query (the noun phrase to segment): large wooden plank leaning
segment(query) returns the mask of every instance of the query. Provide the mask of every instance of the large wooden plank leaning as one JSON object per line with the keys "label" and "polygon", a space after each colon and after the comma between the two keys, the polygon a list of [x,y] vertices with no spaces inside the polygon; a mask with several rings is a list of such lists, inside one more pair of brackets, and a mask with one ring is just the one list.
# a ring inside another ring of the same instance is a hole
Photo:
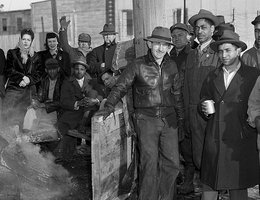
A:
{"label": "large wooden plank leaning", "polygon": [[127,168],[127,138],[125,130],[125,124],[123,116],[122,109],[118,109],[113,113],[104,121],[102,116],[94,116],[92,119],[92,132],[91,139],[92,147],[91,145],[92,167],[92,178],[93,196],[93,200],[108,200],[125,199],[120,195],[121,183],[123,178],[126,172]]}

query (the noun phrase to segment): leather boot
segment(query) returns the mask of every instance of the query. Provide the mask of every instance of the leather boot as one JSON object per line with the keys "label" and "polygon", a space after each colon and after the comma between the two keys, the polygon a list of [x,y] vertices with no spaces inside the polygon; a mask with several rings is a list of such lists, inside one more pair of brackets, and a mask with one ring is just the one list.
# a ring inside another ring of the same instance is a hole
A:
{"label": "leather boot", "polygon": [[185,167],[184,178],[184,182],[179,188],[179,193],[182,194],[188,194],[194,192],[194,187],[193,180],[195,171],[195,167],[193,166],[187,166]]}

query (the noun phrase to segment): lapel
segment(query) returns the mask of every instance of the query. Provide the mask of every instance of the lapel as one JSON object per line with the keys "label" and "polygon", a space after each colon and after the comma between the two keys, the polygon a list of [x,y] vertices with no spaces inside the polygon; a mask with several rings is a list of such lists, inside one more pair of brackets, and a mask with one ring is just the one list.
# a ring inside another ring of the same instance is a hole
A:
{"label": "lapel", "polygon": [[216,86],[218,93],[219,91],[219,93],[221,97],[224,93],[226,89],[225,88],[224,80],[223,69],[222,70],[223,65],[222,65],[215,71],[216,77],[213,82],[214,82],[215,88]]}
{"label": "lapel", "polygon": [[235,89],[236,89],[240,86],[243,81],[243,74],[244,74],[243,72],[245,67],[242,63],[241,61],[241,65],[239,69],[231,81],[228,88],[227,87],[227,92],[232,91]]}

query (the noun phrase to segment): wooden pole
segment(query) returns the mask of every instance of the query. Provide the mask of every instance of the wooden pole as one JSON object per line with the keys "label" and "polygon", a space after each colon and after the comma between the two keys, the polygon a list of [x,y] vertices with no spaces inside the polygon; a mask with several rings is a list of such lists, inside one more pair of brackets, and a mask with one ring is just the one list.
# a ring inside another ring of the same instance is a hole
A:
{"label": "wooden pole", "polygon": [[58,24],[57,11],[56,0],[51,0],[52,15],[53,25],[53,31],[57,33],[58,33]]}
{"label": "wooden pole", "polygon": [[135,45],[135,49],[136,57],[138,57],[146,54],[147,52],[147,47],[145,42],[143,39],[151,35],[153,29],[157,26],[166,26],[165,0],[133,0],[133,5],[134,25]]}

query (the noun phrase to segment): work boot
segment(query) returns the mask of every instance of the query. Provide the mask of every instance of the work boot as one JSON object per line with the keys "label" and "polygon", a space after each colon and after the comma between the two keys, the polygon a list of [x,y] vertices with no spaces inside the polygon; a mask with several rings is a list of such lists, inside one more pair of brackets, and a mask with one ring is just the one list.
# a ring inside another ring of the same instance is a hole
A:
{"label": "work boot", "polygon": [[188,194],[194,192],[194,186],[193,182],[195,170],[195,167],[191,166],[187,166],[185,167],[184,178],[184,183],[179,187],[179,191],[177,191],[181,194]]}

